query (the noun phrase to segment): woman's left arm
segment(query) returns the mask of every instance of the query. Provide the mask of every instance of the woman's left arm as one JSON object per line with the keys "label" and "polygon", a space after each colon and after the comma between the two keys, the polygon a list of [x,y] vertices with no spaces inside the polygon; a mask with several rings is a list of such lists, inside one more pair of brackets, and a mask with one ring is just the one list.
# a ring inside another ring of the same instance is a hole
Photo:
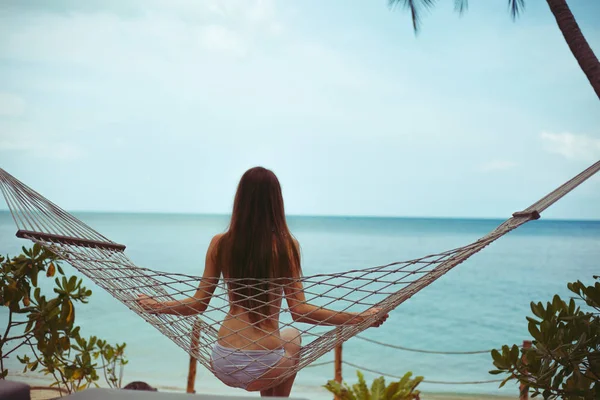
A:
{"label": "woman's left arm", "polygon": [[205,269],[198,288],[193,296],[182,300],[177,300],[160,302],[145,295],[138,295],[138,303],[148,312],[154,314],[195,315],[204,312],[207,308],[220,278],[221,271],[216,262],[216,250],[218,242],[222,235],[220,234],[213,237],[211,241],[206,254]]}

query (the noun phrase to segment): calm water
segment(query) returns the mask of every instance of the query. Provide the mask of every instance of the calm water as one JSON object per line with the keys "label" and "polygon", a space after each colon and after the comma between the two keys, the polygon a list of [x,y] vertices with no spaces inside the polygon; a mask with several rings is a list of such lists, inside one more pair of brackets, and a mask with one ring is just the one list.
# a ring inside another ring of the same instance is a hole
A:
{"label": "calm water", "polygon": [[[548,300],[555,293],[567,295],[566,283],[576,279],[590,281],[593,274],[600,274],[600,221],[593,222],[540,220],[528,224],[509,234],[449,273],[392,312],[389,321],[380,328],[366,331],[362,335],[376,340],[418,349],[466,351],[494,348],[506,343],[519,343],[528,337],[525,316],[529,314],[529,301]],[[289,225],[302,246],[303,268],[306,275],[365,267],[422,256],[467,244],[488,232],[502,221],[493,220],[308,217],[289,217]],[[229,220],[226,216],[82,213],[78,217],[113,240],[127,245],[127,254],[137,265],[167,271],[201,274],[205,252],[212,235],[225,229]],[[85,335],[96,335],[112,342],[127,342],[127,355],[130,361],[125,370],[125,382],[140,379],[160,387],[185,387],[188,359],[186,353],[91,282],[85,281],[94,292],[89,304],[78,308],[77,321]],[[487,373],[492,367],[489,354],[471,355],[446,355],[424,354],[388,349],[357,339],[344,343],[343,360],[396,375],[411,371],[433,381],[468,381],[494,379]],[[333,374],[333,365],[303,369],[298,375],[295,394],[311,398],[326,398],[319,389]],[[513,385],[501,390],[493,383],[480,385],[421,385],[424,391],[516,394],[518,389]],[[14,237],[16,229],[8,212],[0,212],[0,252],[15,255],[26,242]],[[226,387],[200,367],[195,387],[198,392],[241,392]],[[344,378],[354,380],[354,368],[344,367]],[[0,326],[6,326],[6,313],[0,309]],[[20,368],[14,360],[8,363],[15,371]],[[333,360],[333,354],[328,354],[318,361]],[[371,380],[376,375],[366,373]]]}

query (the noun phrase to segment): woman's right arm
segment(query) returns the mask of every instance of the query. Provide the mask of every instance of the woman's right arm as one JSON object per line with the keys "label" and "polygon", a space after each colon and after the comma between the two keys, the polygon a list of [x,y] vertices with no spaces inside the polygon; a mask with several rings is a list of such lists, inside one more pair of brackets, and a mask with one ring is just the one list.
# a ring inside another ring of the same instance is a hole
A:
{"label": "woman's right arm", "polygon": [[[285,286],[284,291],[289,310],[294,321],[318,325],[336,325],[359,324],[376,314],[378,314],[381,310],[377,308],[372,308],[360,313],[335,311],[322,307],[309,304],[306,299],[302,283],[298,276],[292,277],[292,282]],[[388,317],[387,313],[373,322],[372,327],[379,327]],[[298,242],[294,240],[295,244],[299,250]]]}
{"label": "woman's right arm", "polygon": [[[377,308],[372,308],[360,313],[335,311],[322,307],[313,305],[306,302],[302,283],[296,280],[285,287],[284,291],[289,309],[292,317],[295,322],[300,322],[318,325],[336,325],[359,324],[381,311]],[[374,327],[380,326],[387,318],[389,314],[386,314],[374,321],[372,325]]]}

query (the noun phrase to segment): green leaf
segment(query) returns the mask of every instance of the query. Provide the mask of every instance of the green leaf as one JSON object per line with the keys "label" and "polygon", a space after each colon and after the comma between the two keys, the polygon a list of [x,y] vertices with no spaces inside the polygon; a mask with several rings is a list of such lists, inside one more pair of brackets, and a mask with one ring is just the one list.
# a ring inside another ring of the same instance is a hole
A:
{"label": "green leaf", "polygon": [[557,311],[564,306],[564,302],[562,300],[558,295],[554,295],[552,302],[553,310],[554,308],[555,312]]}
{"label": "green leaf", "polygon": [[570,299],[569,304],[568,311],[569,315],[573,315],[575,310],[575,303],[574,299]]}
{"label": "green leaf", "polygon": [[513,365],[517,363],[519,358],[519,348],[515,345],[513,345],[510,352],[510,360]]}
{"label": "green leaf", "polygon": [[576,343],[573,348],[573,350],[576,350],[584,344],[587,338],[586,332],[583,332]]}
{"label": "green leaf", "polygon": [[31,282],[34,287],[37,287],[38,277],[38,273],[39,271],[37,265],[34,265],[32,268],[31,274],[30,276]]}
{"label": "green leaf", "polygon": [[369,390],[366,384],[363,374],[359,371],[357,369],[357,374],[359,381],[357,386],[358,392],[356,393],[358,398],[366,400],[370,400],[370,397]]}
{"label": "green leaf", "polygon": [[513,376],[509,376],[506,378],[500,383],[499,388],[502,388],[506,383],[512,379],[514,379]]}
{"label": "green leaf", "polygon": [[494,361],[494,365],[500,369],[506,369],[509,367],[508,366],[503,357],[498,350],[494,349],[491,352],[492,357]]}
{"label": "green leaf", "polygon": [[531,322],[528,325],[528,329],[530,334],[531,334],[534,339],[539,340],[541,339],[541,333],[535,323]]}
{"label": "green leaf", "polygon": [[75,290],[75,286],[77,281],[77,277],[73,276],[68,280],[65,290],[66,289],[67,292],[71,292]]}
{"label": "green leaf", "polygon": [[545,313],[543,307],[544,306],[540,303],[531,302],[530,307],[531,305],[531,309],[535,316],[536,316],[539,318],[544,318]]}
{"label": "green leaf", "polygon": [[382,376],[373,381],[371,388],[371,400],[383,400],[384,398],[386,384],[385,386],[385,378]]}
{"label": "green leaf", "polygon": [[392,399],[394,395],[398,392],[399,388],[400,387],[399,382],[392,382],[387,388],[385,392],[385,399]]}

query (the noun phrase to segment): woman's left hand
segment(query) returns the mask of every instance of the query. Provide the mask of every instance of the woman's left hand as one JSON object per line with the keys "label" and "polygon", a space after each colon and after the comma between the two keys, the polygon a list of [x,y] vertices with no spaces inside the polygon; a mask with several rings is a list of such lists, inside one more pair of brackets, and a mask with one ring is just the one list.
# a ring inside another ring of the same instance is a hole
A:
{"label": "woman's left hand", "polygon": [[161,303],[150,297],[146,295],[142,294],[138,294],[138,298],[136,300],[137,303],[146,311],[150,313],[157,313],[158,308],[160,307]]}

